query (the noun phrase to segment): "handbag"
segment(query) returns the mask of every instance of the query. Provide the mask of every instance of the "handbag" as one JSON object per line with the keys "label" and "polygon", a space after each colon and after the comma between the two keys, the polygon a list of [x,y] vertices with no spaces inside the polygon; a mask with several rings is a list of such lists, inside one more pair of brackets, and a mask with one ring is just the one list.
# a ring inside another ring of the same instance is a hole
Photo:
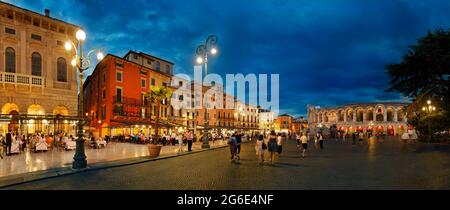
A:
{"label": "handbag", "polygon": [[262,147],[263,150],[266,150],[267,149],[267,145],[263,142]]}

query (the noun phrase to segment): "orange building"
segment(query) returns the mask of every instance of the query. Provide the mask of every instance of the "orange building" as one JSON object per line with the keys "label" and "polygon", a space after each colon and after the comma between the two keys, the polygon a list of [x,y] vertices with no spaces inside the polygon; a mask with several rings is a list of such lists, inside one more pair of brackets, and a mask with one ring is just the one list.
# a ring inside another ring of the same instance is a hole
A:
{"label": "orange building", "polygon": [[[132,135],[140,133],[147,135],[154,132],[152,126],[154,123],[156,108],[154,104],[150,104],[146,94],[149,93],[152,86],[169,86],[173,72],[173,63],[147,54],[130,51],[122,58],[109,54],[97,65],[92,74],[86,80],[84,84],[84,110],[89,126],[95,136],[116,135]],[[167,101],[160,108],[160,112],[163,130],[169,126],[166,122],[171,111]]]}
{"label": "orange building", "polygon": [[[258,130],[259,122],[258,110],[256,106],[252,106],[238,102],[234,96],[224,93],[220,90],[221,86],[216,87],[206,86],[199,87],[201,84],[191,83],[192,101],[191,109],[187,110],[188,121],[187,124],[191,130],[195,130],[198,135],[201,135],[204,129],[205,123],[205,108],[196,108],[196,106],[200,106],[202,104],[200,95],[205,95],[206,92],[212,90],[216,93],[222,93],[222,99],[217,94],[207,98],[205,106],[208,107],[207,112],[207,124],[209,129],[214,133],[225,133],[237,130],[244,131],[249,131]],[[218,100],[222,100],[222,103],[216,103]]]}
{"label": "orange building", "polygon": [[303,132],[308,128],[308,122],[304,117],[301,117],[293,119],[292,124],[292,130],[294,133],[298,133]]}
{"label": "orange building", "polygon": [[275,131],[278,132],[283,132],[287,133],[292,132],[293,128],[292,126],[293,118],[293,117],[287,114],[283,114],[278,116],[275,121]]}

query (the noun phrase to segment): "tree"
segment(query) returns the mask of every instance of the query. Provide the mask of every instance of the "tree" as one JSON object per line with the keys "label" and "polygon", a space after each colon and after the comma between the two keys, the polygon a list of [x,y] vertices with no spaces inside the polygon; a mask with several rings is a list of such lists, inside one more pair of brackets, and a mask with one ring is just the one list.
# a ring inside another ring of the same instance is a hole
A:
{"label": "tree", "polygon": [[172,91],[168,88],[164,86],[152,86],[150,92],[146,94],[146,97],[150,98],[151,103],[149,104],[155,103],[156,112],[155,115],[156,120],[155,121],[155,135],[157,139],[158,137],[159,133],[159,128],[160,108],[163,100],[166,100],[171,97],[172,93]]}
{"label": "tree", "polygon": [[[413,102],[408,108],[409,113],[419,113],[409,122],[414,126],[422,133],[427,133],[421,125],[427,125],[425,121],[433,118],[433,124],[438,124],[440,129],[445,128],[444,130],[450,128],[449,121],[444,119],[450,118],[450,83],[449,79],[450,75],[450,29],[446,31],[442,29],[438,29],[433,32],[428,32],[426,36],[419,39],[417,44],[410,46],[407,54],[402,59],[400,63],[391,64],[386,66],[386,71],[390,78],[390,87],[385,91],[397,91],[408,97],[414,98]],[[433,116],[426,116],[426,113],[421,113],[421,107],[425,105],[427,100],[432,100],[437,109]]]}

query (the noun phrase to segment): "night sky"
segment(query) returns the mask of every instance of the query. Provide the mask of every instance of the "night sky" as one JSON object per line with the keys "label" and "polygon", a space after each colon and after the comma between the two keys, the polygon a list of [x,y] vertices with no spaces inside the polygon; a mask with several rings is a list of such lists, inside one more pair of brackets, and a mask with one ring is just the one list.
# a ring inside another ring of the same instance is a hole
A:
{"label": "night sky", "polygon": [[51,10],[51,16],[82,26],[87,32],[87,47],[102,47],[108,53],[123,56],[129,50],[141,51],[175,62],[175,73],[192,73],[195,58],[194,53],[196,46],[202,43],[210,33],[219,36],[219,56],[210,59],[209,72],[221,74],[232,73],[280,73],[280,101],[281,113],[288,113],[297,116],[306,114],[306,104],[332,106],[358,102],[395,101],[408,101],[396,93],[385,93],[388,81],[384,66],[390,63],[398,62],[407,50],[407,46],[415,43],[416,39],[437,28],[450,29],[450,1],[446,0],[415,1],[377,0],[228,0],[184,0],[172,1],[130,0],[126,1],[110,0],[8,0],[7,2],[41,13],[47,8]]}

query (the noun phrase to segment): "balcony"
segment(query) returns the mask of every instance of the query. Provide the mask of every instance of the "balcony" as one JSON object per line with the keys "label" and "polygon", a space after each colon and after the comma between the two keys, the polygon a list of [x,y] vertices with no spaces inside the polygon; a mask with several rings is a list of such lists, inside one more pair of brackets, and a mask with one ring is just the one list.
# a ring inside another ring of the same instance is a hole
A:
{"label": "balcony", "polygon": [[142,100],[133,98],[123,97],[123,96],[121,97],[113,96],[113,103],[116,104],[121,104],[130,106],[134,106],[139,107],[148,105],[146,104],[148,103],[143,103]]}
{"label": "balcony", "polygon": [[21,85],[43,87],[45,86],[45,82],[44,77],[35,76],[20,74],[5,72],[0,72],[0,83],[3,84]]}

